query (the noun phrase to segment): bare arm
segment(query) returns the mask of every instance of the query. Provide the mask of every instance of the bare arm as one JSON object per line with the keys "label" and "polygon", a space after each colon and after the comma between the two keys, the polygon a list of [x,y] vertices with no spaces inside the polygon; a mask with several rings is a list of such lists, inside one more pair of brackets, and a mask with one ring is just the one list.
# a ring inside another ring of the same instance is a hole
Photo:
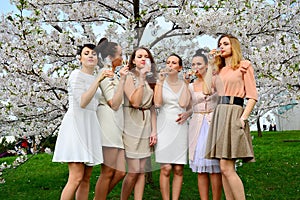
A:
{"label": "bare arm", "polygon": [[122,102],[123,98],[124,90],[124,86],[126,78],[126,76],[128,72],[128,67],[123,67],[120,71],[120,80],[118,84],[117,88],[112,99],[107,101],[107,102],[112,109],[114,110],[118,110]]}
{"label": "bare arm", "polygon": [[213,69],[213,65],[208,65],[207,71],[204,78],[203,83],[203,93],[207,95],[213,94],[212,93],[212,79]]}
{"label": "bare arm", "polygon": [[190,99],[191,97],[190,92],[188,88],[188,84],[186,82],[182,81],[184,85],[183,86],[183,90],[179,98],[179,102],[178,102],[180,107],[185,108],[189,105]]}
{"label": "bare arm", "polygon": [[149,142],[150,146],[154,146],[157,142],[157,118],[155,108],[155,106],[151,106],[150,110],[151,112],[151,128],[150,143]]}
{"label": "bare arm", "polygon": [[179,114],[177,120],[176,118],[176,122],[179,124],[182,124],[193,114],[192,103],[191,97],[190,96],[189,105],[187,107],[186,112],[181,113]]}
{"label": "bare arm", "polygon": [[163,86],[165,78],[164,74],[162,73],[164,72],[160,72],[159,77],[159,79],[155,86],[154,93],[154,103],[155,107],[159,108],[160,107],[161,107],[163,103],[162,94]]}
{"label": "bare arm", "polygon": [[133,107],[138,108],[139,108],[142,102],[143,95],[144,93],[145,81],[145,77],[137,77],[139,80],[139,84],[137,87],[134,85],[134,81],[132,76],[130,76],[126,79],[125,83],[126,87],[124,88],[125,94],[129,100],[130,103]]}
{"label": "bare arm", "polygon": [[248,118],[250,115],[256,103],[256,100],[253,99],[249,99],[242,115],[240,119],[241,119],[242,125],[245,126],[245,120],[248,120]]}
{"label": "bare arm", "polygon": [[241,117],[242,118],[245,120],[248,119],[248,118],[252,111],[256,103],[256,100],[252,99],[249,99],[243,113]]}
{"label": "bare arm", "polygon": [[109,77],[113,77],[113,72],[109,70],[105,70],[100,73],[92,84],[87,91],[82,94],[80,100],[80,106],[81,108],[85,108],[90,102],[94,96],[98,88],[100,83],[104,78]]}

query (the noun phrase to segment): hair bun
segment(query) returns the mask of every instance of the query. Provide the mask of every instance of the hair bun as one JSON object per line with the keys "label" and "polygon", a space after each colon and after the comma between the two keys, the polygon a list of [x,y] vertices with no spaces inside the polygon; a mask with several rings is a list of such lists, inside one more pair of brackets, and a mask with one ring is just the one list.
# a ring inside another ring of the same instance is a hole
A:
{"label": "hair bun", "polygon": [[207,51],[205,49],[201,48],[202,49],[198,49],[195,54],[198,55],[205,54]]}
{"label": "hair bun", "polygon": [[109,42],[107,38],[103,37],[105,38],[101,38],[100,41],[99,41],[97,46],[106,47],[107,46]]}

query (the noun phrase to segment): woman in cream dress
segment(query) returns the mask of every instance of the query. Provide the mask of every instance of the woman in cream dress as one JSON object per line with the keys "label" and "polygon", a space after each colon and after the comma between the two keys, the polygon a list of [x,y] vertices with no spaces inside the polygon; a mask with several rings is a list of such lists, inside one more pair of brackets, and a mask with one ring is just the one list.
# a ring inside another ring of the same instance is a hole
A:
{"label": "woman in cream dress", "polygon": [[151,149],[150,147],[156,144],[156,115],[154,106],[152,102],[153,96],[153,92],[146,78],[146,74],[151,70],[146,65],[146,60],[150,59],[151,63],[155,63],[149,50],[143,47],[139,47],[133,52],[129,61],[129,67],[131,71],[127,76],[124,89],[125,93],[124,106],[124,130],[123,137],[126,159],[128,167],[128,172],[123,181],[121,197],[122,200],[127,200],[134,188],[134,199],[142,199],[145,185],[145,165],[147,160],[151,154]]}
{"label": "woman in cream dress", "polygon": [[[125,159],[122,135],[124,127],[123,112],[123,105],[122,107],[124,92],[124,85],[126,76],[128,72],[128,67],[126,66],[120,69],[120,80],[116,75],[112,78],[106,79],[101,82],[100,87],[103,95],[99,97],[99,104],[97,114],[101,128],[102,144],[104,162],[101,166],[101,172],[95,187],[95,195],[94,200],[106,199],[108,194],[115,186],[119,182],[125,177]],[[109,42],[106,38],[102,38],[95,50],[100,56],[98,57],[104,58],[101,63],[99,63],[100,66],[104,65],[101,71],[106,70],[110,70],[115,71],[116,67],[122,65],[122,49],[117,43]]]}

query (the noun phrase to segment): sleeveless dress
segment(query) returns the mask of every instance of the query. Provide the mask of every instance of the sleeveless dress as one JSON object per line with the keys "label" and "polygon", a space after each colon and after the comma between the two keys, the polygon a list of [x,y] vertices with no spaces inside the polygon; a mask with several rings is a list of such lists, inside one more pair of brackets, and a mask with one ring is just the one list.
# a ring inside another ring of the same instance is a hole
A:
{"label": "sleeveless dress", "polygon": [[91,101],[84,109],[80,107],[81,96],[91,85],[96,78],[92,75],[86,74],[77,69],[72,72],[68,81],[69,107],[62,121],[57,139],[53,158],[53,162],[81,162],[91,166],[97,165],[103,163],[102,147],[101,140],[101,129],[97,117],[96,112],[98,104],[98,100],[101,95],[101,91],[98,89]]}
{"label": "sleeveless dress", "polygon": [[[114,95],[116,89],[119,83],[119,81],[116,75],[115,76],[113,80],[107,78],[100,82],[100,88],[102,92],[103,95],[100,96],[98,110],[97,109],[97,114],[101,128],[102,136],[102,146],[108,147],[112,147],[124,149],[124,143],[123,145],[122,135],[124,127],[123,107],[121,103],[120,108],[116,111],[111,108],[108,104],[107,101],[112,99]],[[105,70],[104,68],[101,70]]]}
{"label": "sleeveless dress", "polygon": [[178,101],[183,89],[183,83],[181,88],[178,93],[173,92],[173,91],[168,84],[167,81],[164,81],[163,86],[162,96],[163,100],[163,104],[159,111],[157,118],[157,142],[155,150],[155,154],[156,162],[160,163],[181,164],[187,164],[188,135],[188,128],[187,121],[183,124],[179,125],[176,121],[178,114],[182,113],[186,111],[186,109],[180,107]]}
{"label": "sleeveless dress", "polygon": [[[123,140],[124,144],[125,152],[127,158],[140,159],[149,157],[151,155],[151,151],[149,143],[149,140],[151,132],[151,114],[150,109],[152,105],[153,91],[150,87],[146,80],[145,82],[142,102],[140,108],[140,109],[133,108],[125,94],[124,101],[124,125]],[[138,79],[137,79],[133,73],[127,74],[132,76],[134,81],[135,87],[138,87],[139,83]]]}
{"label": "sleeveless dress", "polygon": [[190,83],[189,88],[192,99],[192,105],[193,113],[191,118],[189,122],[189,165],[193,172],[202,173],[220,173],[219,160],[217,159],[205,159],[206,146],[208,133],[214,108],[217,104],[218,96],[215,92],[211,95],[205,95],[202,91],[196,92],[194,89],[194,85]]}

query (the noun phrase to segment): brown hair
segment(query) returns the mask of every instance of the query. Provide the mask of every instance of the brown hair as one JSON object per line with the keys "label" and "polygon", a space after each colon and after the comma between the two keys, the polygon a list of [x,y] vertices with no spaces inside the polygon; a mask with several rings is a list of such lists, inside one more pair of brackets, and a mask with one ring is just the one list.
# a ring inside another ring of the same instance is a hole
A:
{"label": "brown hair", "polygon": [[150,50],[145,47],[139,47],[135,49],[131,55],[129,61],[128,65],[130,70],[135,68],[135,66],[133,62],[134,59],[136,55],[136,53],[138,50],[142,50],[141,49],[146,51],[150,60],[153,65],[154,62],[155,64],[154,59],[150,51]]}
{"label": "brown hair", "polygon": [[135,69],[135,63],[134,65],[133,61],[136,56],[136,52],[141,49],[146,51],[150,60],[152,64],[151,71],[154,74],[150,77],[146,77],[146,79],[152,89],[154,89],[155,83],[156,83],[156,79],[155,79],[157,74],[156,69],[156,65],[153,57],[152,54],[148,48],[144,47],[137,47],[133,52],[130,57],[128,65],[129,69],[134,71]]}
{"label": "brown hair", "polygon": [[[231,68],[234,69],[234,70],[239,68],[240,61],[242,60],[242,54],[239,40],[235,37],[231,35],[227,34],[223,34],[218,40],[218,47],[220,46],[220,42],[222,38],[227,37],[229,40],[231,44],[232,55],[231,64]],[[223,69],[221,68],[225,67],[225,58],[221,57],[222,56],[217,56],[215,62],[218,68],[218,70]]]}

